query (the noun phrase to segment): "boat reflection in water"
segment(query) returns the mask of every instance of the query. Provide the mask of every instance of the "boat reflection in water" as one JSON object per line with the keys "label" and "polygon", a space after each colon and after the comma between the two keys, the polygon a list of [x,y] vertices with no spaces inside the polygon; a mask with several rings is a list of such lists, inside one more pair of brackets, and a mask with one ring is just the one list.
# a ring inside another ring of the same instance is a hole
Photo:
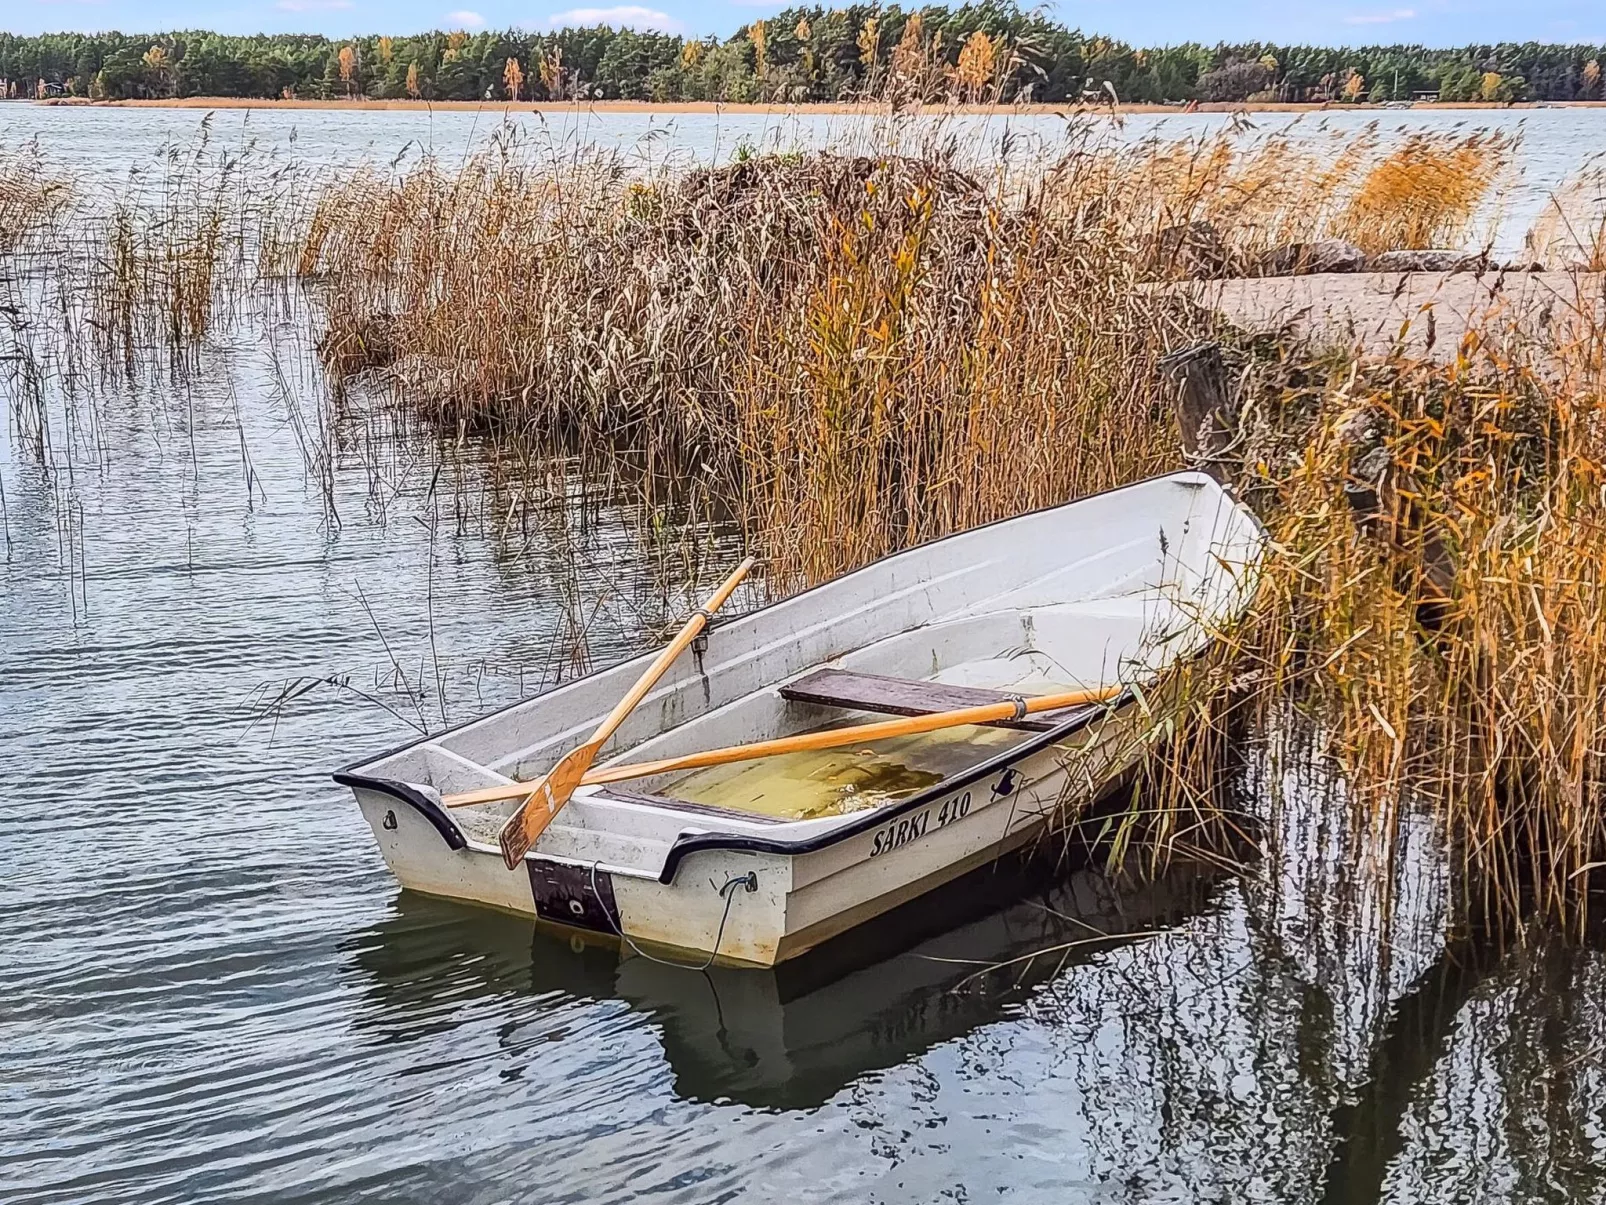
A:
{"label": "boat reflection in water", "polygon": [[1041,985],[1065,967],[1213,908],[1228,876],[1196,863],[1177,864],[1157,881],[1138,881],[1085,870],[1067,873],[1042,857],[988,867],[938,893],[774,970],[669,966],[590,934],[533,927],[528,920],[403,892],[393,914],[357,942],[356,959],[382,1006],[367,1021],[399,1038],[450,1029],[454,1010],[470,995],[555,994],[554,1008],[575,998],[623,1001],[654,1024],[673,1075],[675,1092],[682,1099],[778,1109],[815,1108],[866,1073],[898,1065],[932,1047],[1009,1016]]}

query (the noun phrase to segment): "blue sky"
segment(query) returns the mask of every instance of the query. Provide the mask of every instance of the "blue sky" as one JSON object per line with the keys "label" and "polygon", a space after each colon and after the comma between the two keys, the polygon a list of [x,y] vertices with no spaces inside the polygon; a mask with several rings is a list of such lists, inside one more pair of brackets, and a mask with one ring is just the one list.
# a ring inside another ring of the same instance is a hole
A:
{"label": "blue sky", "polygon": [[[435,27],[500,28],[607,22],[697,34],[728,34],[762,13],[779,11],[785,5],[754,0],[433,0],[240,0],[222,5],[189,0],[5,0],[0,7],[0,28],[22,34],[65,29],[141,32],[175,28],[209,28],[231,33],[318,32],[337,37],[357,33],[406,33]],[[1202,4],[1195,0],[1064,0],[1047,8],[1066,22],[1144,46],[1188,41],[1255,40],[1333,44],[1404,41],[1443,45],[1506,40],[1606,42],[1606,0],[1255,0],[1251,2]]]}

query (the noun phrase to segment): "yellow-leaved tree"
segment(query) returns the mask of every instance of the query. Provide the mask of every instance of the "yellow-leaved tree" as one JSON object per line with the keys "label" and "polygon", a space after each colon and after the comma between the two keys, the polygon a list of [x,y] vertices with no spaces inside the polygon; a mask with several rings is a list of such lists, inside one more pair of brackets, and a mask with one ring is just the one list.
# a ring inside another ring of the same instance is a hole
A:
{"label": "yellow-leaved tree", "polygon": [[956,79],[964,95],[974,102],[992,80],[997,63],[998,45],[985,31],[977,30],[966,39],[959,53],[956,70]]}
{"label": "yellow-leaved tree", "polygon": [[873,67],[877,61],[879,45],[879,20],[872,15],[865,20],[858,34],[856,41],[860,54],[860,61],[867,68]]}
{"label": "yellow-leaved tree", "polygon": [[356,65],[356,55],[353,47],[349,44],[341,47],[338,53],[337,59],[339,78],[346,86],[348,97],[353,93]]}
{"label": "yellow-leaved tree", "polygon": [[755,74],[759,79],[763,79],[766,73],[767,45],[767,36],[764,20],[760,20],[750,23],[748,30],[748,37],[753,47],[755,59]]}

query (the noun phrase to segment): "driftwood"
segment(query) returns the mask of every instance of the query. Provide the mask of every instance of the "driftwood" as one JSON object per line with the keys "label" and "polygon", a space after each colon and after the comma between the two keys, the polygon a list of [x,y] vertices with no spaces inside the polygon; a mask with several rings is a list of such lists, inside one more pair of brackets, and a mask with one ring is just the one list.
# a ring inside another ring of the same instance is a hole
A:
{"label": "driftwood", "polygon": [[1479,252],[1469,252],[1452,249],[1387,250],[1372,257],[1366,264],[1366,271],[1382,273],[1415,272],[1453,273],[1468,272],[1483,272],[1493,269],[1490,258]]}
{"label": "driftwood", "polygon": [[1358,246],[1344,240],[1328,239],[1286,244],[1273,249],[1261,257],[1253,274],[1260,276],[1285,276],[1359,272],[1367,266],[1367,254]]}

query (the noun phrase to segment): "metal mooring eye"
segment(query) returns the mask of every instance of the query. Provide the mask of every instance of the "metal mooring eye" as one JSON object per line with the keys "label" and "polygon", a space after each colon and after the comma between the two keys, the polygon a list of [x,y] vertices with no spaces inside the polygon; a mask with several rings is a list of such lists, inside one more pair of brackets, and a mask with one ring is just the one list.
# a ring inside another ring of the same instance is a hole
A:
{"label": "metal mooring eye", "polygon": [[577,916],[582,916],[584,913],[584,905],[580,900],[574,899],[570,899],[568,903],[571,913]]}
{"label": "metal mooring eye", "polygon": [[387,810],[382,822],[382,827],[387,830],[394,831],[398,828],[396,817],[393,810]]}

